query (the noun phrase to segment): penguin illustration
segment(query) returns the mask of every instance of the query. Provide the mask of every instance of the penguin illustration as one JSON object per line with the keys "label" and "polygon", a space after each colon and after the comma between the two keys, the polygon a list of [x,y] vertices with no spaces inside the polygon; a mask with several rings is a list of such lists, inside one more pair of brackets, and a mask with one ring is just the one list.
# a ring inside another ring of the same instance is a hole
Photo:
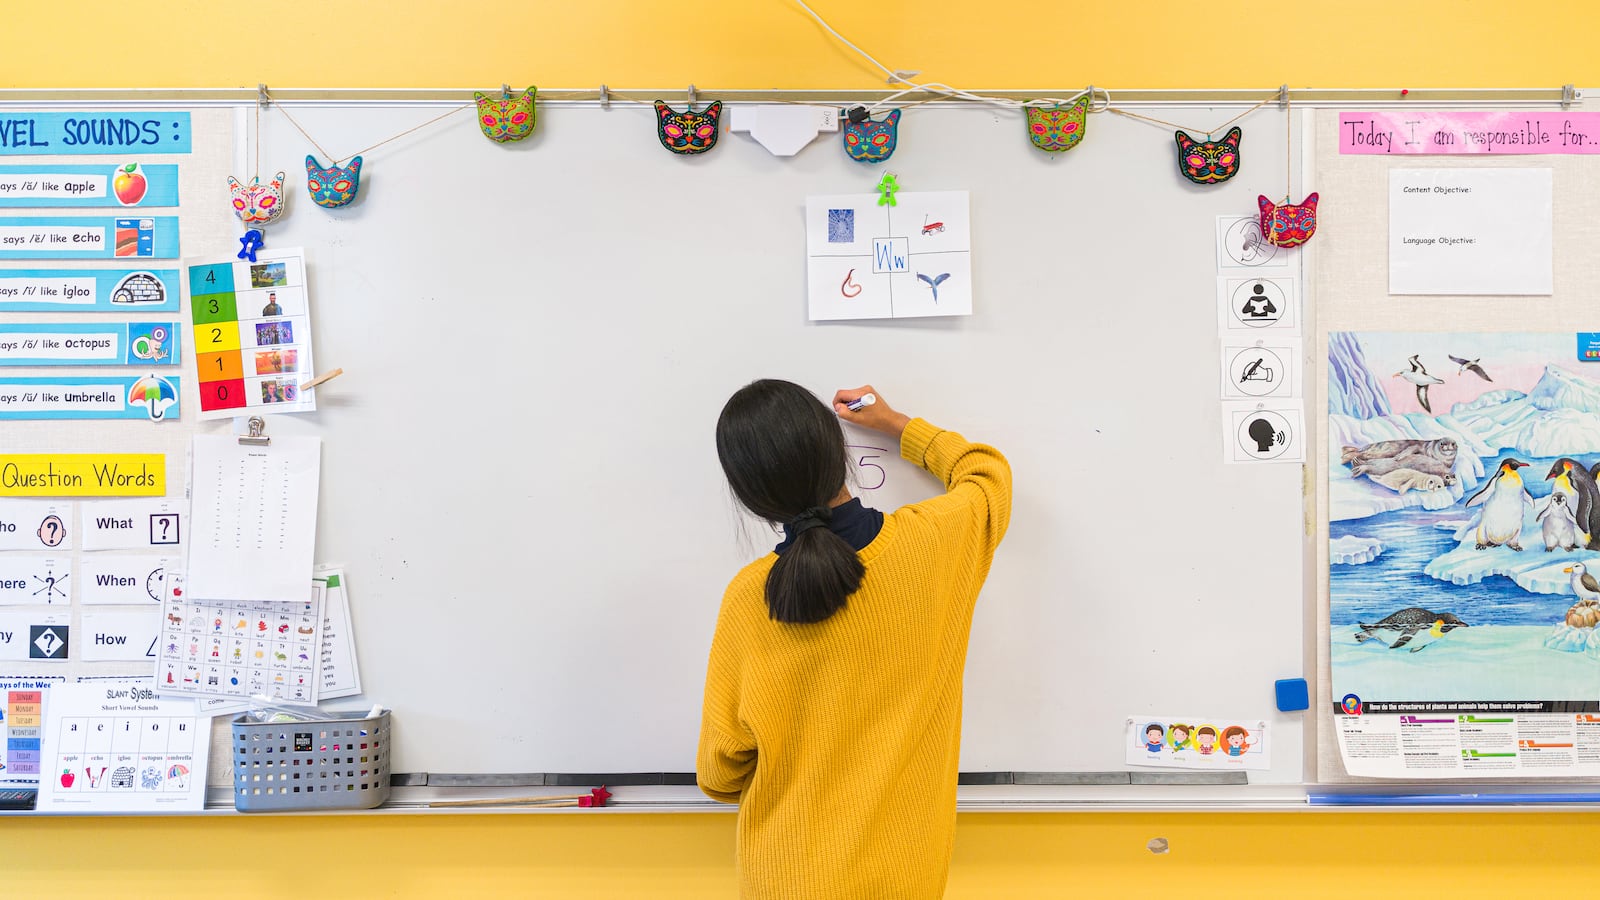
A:
{"label": "penguin illustration", "polygon": [[1570,505],[1567,501],[1567,494],[1559,490],[1553,490],[1535,519],[1542,521],[1542,534],[1547,553],[1559,547],[1569,552],[1578,547],[1578,530],[1576,521]]}
{"label": "penguin illustration", "polygon": [[1420,354],[1408,358],[1410,369],[1395,373],[1394,377],[1401,377],[1415,386],[1415,392],[1419,403],[1424,410],[1431,415],[1431,408],[1428,398],[1428,386],[1435,384],[1443,384],[1444,380],[1429,374],[1419,359]]}
{"label": "penguin illustration", "polygon": [[1516,470],[1529,464],[1508,457],[1501,461],[1494,476],[1467,501],[1466,506],[1484,506],[1474,530],[1476,537],[1476,549],[1504,545],[1519,553],[1523,548],[1518,542],[1524,520],[1524,505],[1532,507],[1532,500]]}
{"label": "penguin illustration", "polygon": [[1593,474],[1580,463],[1568,457],[1556,459],[1545,479],[1554,481],[1553,490],[1562,490],[1575,505],[1574,512],[1580,545],[1588,549],[1600,549],[1600,489]]}
{"label": "penguin illustration", "polygon": [[1584,563],[1576,563],[1563,569],[1563,572],[1570,574],[1570,584],[1579,601],[1600,601],[1600,582],[1596,581],[1595,577],[1587,572]]}
{"label": "penguin illustration", "polygon": [[1414,643],[1409,652],[1417,652],[1455,628],[1468,627],[1468,624],[1449,612],[1434,612],[1418,607],[1410,607],[1392,614],[1372,625],[1358,623],[1361,630],[1353,635],[1359,644],[1368,640],[1377,639],[1388,645],[1389,649],[1396,649]]}

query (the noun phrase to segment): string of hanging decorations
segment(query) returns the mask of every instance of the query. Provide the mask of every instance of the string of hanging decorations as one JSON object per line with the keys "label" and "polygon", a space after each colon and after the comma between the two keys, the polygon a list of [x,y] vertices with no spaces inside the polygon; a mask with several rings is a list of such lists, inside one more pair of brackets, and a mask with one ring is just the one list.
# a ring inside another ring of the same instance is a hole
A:
{"label": "string of hanging decorations", "polygon": [[[1287,85],[1212,128],[1191,128],[1118,106],[1110,91],[1092,86],[1063,97],[1022,97],[972,92],[939,82],[917,82],[919,72],[889,68],[833,28],[803,0],[794,0],[824,31],[881,71],[895,91],[846,106],[820,106],[816,100],[766,96],[758,104],[731,106],[727,130],[747,133],[777,156],[792,156],[824,132],[840,132],[842,149],[849,159],[871,165],[887,162],[899,146],[899,125],[907,111],[928,103],[971,103],[1021,113],[1028,141],[1040,151],[1059,155],[1083,145],[1091,113],[1110,113],[1173,130],[1178,172],[1192,184],[1204,187],[1228,182],[1241,171],[1243,129],[1238,123],[1274,103],[1285,113],[1286,182],[1291,179],[1293,138]],[[681,110],[658,98],[636,97],[601,86],[598,91],[557,91],[540,95],[533,85],[518,93],[505,84],[497,91],[474,93],[472,100],[375,142],[354,153],[335,156],[263,85],[258,87],[254,134],[256,167],[250,184],[230,176],[228,182],[234,211],[248,228],[238,257],[251,259],[265,246],[264,227],[286,212],[287,169],[261,180],[260,143],[262,110],[278,112],[319,153],[305,156],[306,189],[314,205],[335,210],[356,201],[365,155],[405,137],[438,125],[466,110],[475,110],[478,127],[486,138],[501,145],[523,141],[535,131],[538,101],[598,100],[605,109],[613,104],[650,106],[656,139],[668,152],[691,157],[712,151],[723,129],[724,100],[701,99],[691,84]],[[1314,234],[1318,194],[1312,193],[1299,204],[1291,204],[1289,183],[1280,202],[1258,197],[1262,236],[1270,243],[1288,247],[1304,244]],[[1578,99],[1569,85],[1560,92],[1563,107]],[[1237,90],[1231,102],[1260,98]]]}

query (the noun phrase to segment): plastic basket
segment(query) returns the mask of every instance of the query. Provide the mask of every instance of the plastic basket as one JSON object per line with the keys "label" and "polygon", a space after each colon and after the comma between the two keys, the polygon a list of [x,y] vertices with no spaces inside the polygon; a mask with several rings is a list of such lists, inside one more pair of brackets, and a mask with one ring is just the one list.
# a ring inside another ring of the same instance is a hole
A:
{"label": "plastic basket", "polygon": [[380,805],[390,796],[390,713],[386,710],[376,717],[290,723],[259,723],[242,714],[232,721],[235,807],[241,812],[320,809],[369,809]]}

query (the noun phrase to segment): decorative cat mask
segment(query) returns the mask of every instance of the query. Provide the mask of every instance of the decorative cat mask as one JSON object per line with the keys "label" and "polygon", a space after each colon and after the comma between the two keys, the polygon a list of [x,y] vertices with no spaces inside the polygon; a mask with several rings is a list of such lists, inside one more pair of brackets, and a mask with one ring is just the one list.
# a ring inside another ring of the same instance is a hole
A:
{"label": "decorative cat mask", "polygon": [[1084,136],[1090,97],[1086,95],[1069,106],[1058,106],[1050,108],[1025,107],[1026,119],[1031,142],[1040,149],[1049,152],[1061,152],[1071,149],[1080,143]]}
{"label": "decorative cat mask", "polygon": [[346,205],[354,200],[359,188],[359,179],[362,160],[361,156],[354,157],[348,166],[333,166],[322,169],[313,156],[308,155],[305,161],[307,176],[307,189],[316,205],[326,208],[337,208]]}
{"label": "decorative cat mask", "polygon": [[869,163],[879,163],[888,159],[895,150],[897,143],[897,127],[901,111],[895,108],[881,120],[873,121],[862,112],[863,118],[860,122],[849,118],[849,112],[842,111],[846,117],[843,121],[843,139],[846,152],[851,159]]}
{"label": "decorative cat mask", "polygon": [[484,135],[493,141],[501,143],[519,141],[533,132],[535,125],[535,101],[536,87],[531,86],[520,95],[497,100],[481,92],[475,93],[479,125]]}
{"label": "decorative cat mask", "polygon": [[231,175],[227,180],[232,198],[232,204],[239,218],[246,224],[263,224],[278,218],[284,211],[282,188],[286,178],[286,172],[279,171],[266,185],[261,184],[257,175],[247,187]]}
{"label": "decorative cat mask", "polygon": [[1180,173],[1191,182],[1203,185],[1218,184],[1232,178],[1240,170],[1240,145],[1242,138],[1242,129],[1236,126],[1230,129],[1221,141],[1197,141],[1181,130],[1174,132],[1179,153],[1178,158]]}
{"label": "decorative cat mask", "polygon": [[1261,230],[1269,244],[1282,247],[1291,247],[1303,245],[1314,235],[1316,227],[1316,209],[1319,197],[1315,192],[1308,195],[1300,205],[1275,205],[1266,196],[1258,196]]}
{"label": "decorative cat mask", "polygon": [[719,119],[722,106],[721,101],[714,101],[701,113],[692,112],[692,106],[681,113],[675,111],[658,99],[654,104],[658,119],[657,124],[658,136],[663,146],[675,153],[688,155],[702,153],[712,148],[717,141],[719,130]]}

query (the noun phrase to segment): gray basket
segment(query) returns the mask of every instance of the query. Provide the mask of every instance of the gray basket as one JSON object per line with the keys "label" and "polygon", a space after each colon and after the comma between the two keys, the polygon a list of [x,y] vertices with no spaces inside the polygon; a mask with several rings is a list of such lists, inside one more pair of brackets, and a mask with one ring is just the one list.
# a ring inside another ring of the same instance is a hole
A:
{"label": "gray basket", "polygon": [[380,805],[390,796],[390,712],[386,710],[377,717],[291,723],[259,723],[242,714],[232,721],[235,807],[240,811],[331,809],[369,809]]}

